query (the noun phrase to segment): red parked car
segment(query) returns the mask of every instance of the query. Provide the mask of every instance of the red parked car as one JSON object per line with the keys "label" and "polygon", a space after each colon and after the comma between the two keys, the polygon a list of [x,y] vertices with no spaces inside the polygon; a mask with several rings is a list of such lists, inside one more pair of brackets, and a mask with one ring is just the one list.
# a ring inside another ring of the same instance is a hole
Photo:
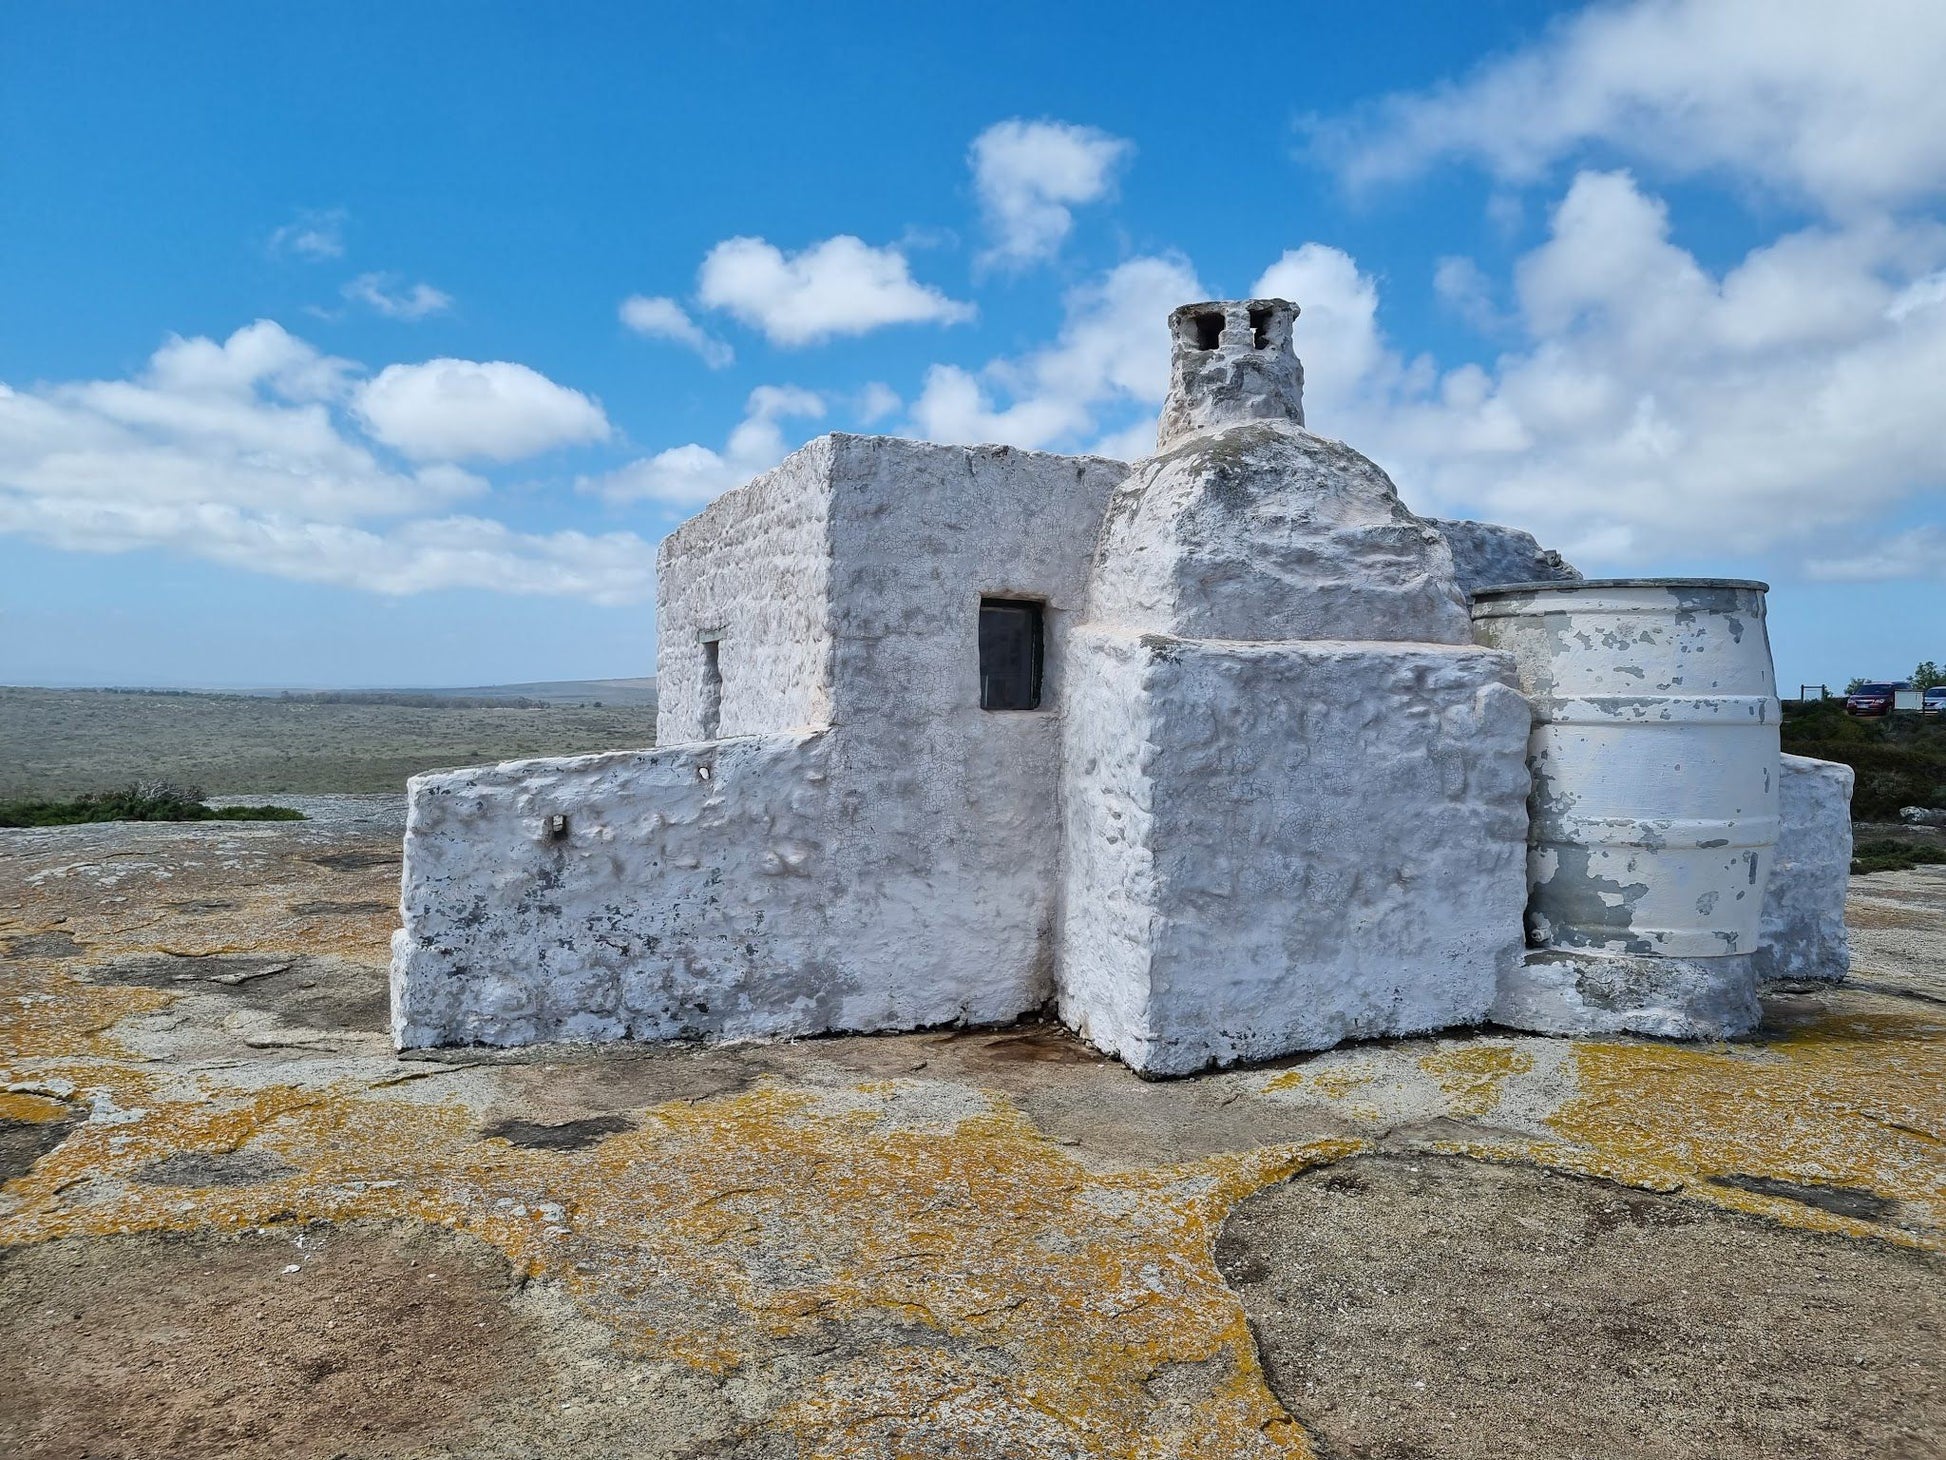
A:
{"label": "red parked car", "polygon": [[1844,708],[1848,714],[1861,717],[1872,717],[1888,715],[1894,710],[1895,692],[1911,688],[1907,682],[1874,682],[1860,684],[1858,689],[1847,695]]}

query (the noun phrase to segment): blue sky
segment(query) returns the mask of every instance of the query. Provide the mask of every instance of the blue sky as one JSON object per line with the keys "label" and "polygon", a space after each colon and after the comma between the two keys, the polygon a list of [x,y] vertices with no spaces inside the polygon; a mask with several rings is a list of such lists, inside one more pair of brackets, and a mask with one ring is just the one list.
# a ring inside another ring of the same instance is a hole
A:
{"label": "blue sky", "polygon": [[1311,425],[1376,457],[1415,509],[1523,525],[1594,573],[1719,573],[1768,578],[1780,678],[1788,684],[1898,673],[1946,648],[1946,8],[1891,0],[1844,9],[1775,0],[1644,0],[1608,5],[909,6],[8,5],[0,27],[0,683],[457,684],[651,673],[653,544],[704,501],[825,429],[1139,453],[1161,396],[1170,304],[1268,290],[1297,299]]}

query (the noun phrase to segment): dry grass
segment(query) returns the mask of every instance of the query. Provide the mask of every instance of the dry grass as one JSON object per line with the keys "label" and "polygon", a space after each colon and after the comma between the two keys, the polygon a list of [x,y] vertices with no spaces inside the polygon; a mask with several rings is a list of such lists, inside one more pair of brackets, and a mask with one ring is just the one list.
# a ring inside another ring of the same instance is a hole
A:
{"label": "dry grass", "polygon": [[112,691],[0,688],[0,798],[58,798],[159,777],[200,786],[215,796],[401,791],[408,776],[422,771],[523,757],[649,746],[654,741],[654,711],[644,707],[432,708],[392,705],[311,703],[228,695],[153,695]]}

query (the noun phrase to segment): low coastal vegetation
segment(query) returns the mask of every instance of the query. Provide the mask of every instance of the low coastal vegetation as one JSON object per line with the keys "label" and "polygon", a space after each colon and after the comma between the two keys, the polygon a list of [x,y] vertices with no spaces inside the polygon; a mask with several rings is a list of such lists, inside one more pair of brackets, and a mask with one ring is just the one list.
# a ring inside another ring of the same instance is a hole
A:
{"label": "low coastal vegetation", "polygon": [[646,748],[655,742],[653,684],[605,681],[507,686],[506,693],[403,691],[260,695],[0,687],[0,799],[60,800],[144,778],[163,778],[228,798],[404,791],[406,779],[419,772],[537,756]]}
{"label": "low coastal vegetation", "polygon": [[1851,873],[1856,874],[1890,871],[1907,871],[1923,865],[1946,864],[1946,845],[1930,844],[1886,838],[1875,838],[1861,842],[1854,847]]}
{"label": "low coastal vegetation", "polygon": [[301,811],[273,805],[213,807],[205,803],[201,788],[177,786],[166,781],[135,782],[116,790],[92,793],[66,800],[17,800],[0,802],[0,828],[45,827],[116,821],[289,821],[306,819]]}
{"label": "low coastal vegetation", "polygon": [[1851,810],[1856,821],[1897,822],[1904,807],[1946,808],[1946,717],[1899,714],[1867,720],[1847,715],[1839,699],[1787,703],[1782,729],[1782,747],[1785,752],[1848,764],[1857,775]]}

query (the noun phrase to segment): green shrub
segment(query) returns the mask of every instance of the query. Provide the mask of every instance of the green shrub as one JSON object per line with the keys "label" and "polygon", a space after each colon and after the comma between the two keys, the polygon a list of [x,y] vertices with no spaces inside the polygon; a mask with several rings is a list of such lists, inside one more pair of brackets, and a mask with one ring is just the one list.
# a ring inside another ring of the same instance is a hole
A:
{"label": "green shrub", "polygon": [[1855,846],[1850,870],[1854,874],[1909,870],[1922,865],[1946,863],[1946,846],[1927,846],[1887,839],[1869,841]]}
{"label": "green shrub", "polygon": [[1840,700],[1787,705],[1781,731],[1782,749],[1790,753],[1839,762],[1854,768],[1856,779],[1851,811],[1855,820],[1896,821],[1901,808],[1909,806],[1946,807],[1946,717],[1922,717],[1910,713],[1862,720],[1845,714]]}
{"label": "green shrub", "polygon": [[286,821],[306,819],[301,811],[273,805],[213,808],[204,803],[201,788],[179,786],[166,781],[135,782],[118,790],[88,794],[69,801],[20,800],[0,803],[0,827],[44,827],[116,821]]}

